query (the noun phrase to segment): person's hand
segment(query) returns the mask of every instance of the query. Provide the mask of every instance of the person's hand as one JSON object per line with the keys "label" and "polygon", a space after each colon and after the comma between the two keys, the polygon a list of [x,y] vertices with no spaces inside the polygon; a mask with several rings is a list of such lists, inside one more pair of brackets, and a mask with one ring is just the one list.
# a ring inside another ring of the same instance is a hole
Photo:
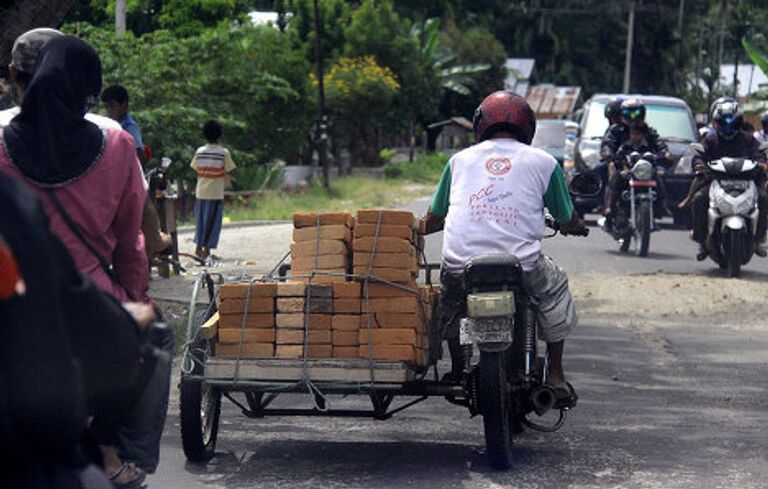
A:
{"label": "person's hand", "polygon": [[760,162],[759,161],[758,166],[762,172],[768,172],[768,163],[764,162]]}
{"label": "person's hand", "polygon": [[569,222],[560,224],[560,233],[563,235],[570,235],[568,234],[578,235],[583,234],[586,228],[584,221],[580,218],[576,217]]}
{"label": "person's hand", "polygon": [[706,165],[702,162],[701,161],[697,161],[694,166],[694,170],[697,172],[702,172],[706,169]]}
{"label": "person's hand", "polygon": [[138,323],[140,327],[145,328],[156,318],[153,306],[149,304],[134,302],[130,302],[128,303],[123,303],[123,307],[130,313],[134,320]]}
{"label": "person's hand", "polygon": [[626,168],[621,171],[621,175],[624,177],[628,176],[630,173],[630,169]]}

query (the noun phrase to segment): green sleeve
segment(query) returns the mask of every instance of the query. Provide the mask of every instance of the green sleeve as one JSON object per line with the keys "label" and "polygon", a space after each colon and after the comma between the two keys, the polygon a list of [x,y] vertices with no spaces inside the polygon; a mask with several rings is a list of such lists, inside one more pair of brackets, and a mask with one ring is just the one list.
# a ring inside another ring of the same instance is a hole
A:
{"label": "green sleeve", "polygon": [[562,223],[571,221],[574,212],[574,208],[565,180],[562,168],[557,164],[551,175],[547,189],[544,195],[544,203],[546,207],[555,220]]}
{"label": "green sleeve", "polygon": [[430,208],[431,212],[436,215],[442,217],[447,217],[450,200],[451,176],[451,166],[449,162],[445,167],[437,189],[432,201]]}

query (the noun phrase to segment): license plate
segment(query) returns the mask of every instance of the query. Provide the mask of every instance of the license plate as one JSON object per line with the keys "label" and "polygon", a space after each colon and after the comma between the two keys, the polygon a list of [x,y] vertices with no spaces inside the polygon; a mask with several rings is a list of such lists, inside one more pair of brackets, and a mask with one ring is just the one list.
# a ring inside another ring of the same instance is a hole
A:
{"label": "license plate", "polygon": [[720,185],[723,190],[728,191],[736,190],[743,191],[748,189],[751,182],[744,180],[720,180]]}
{"label": "license plate", "polygon": [[460,323],[460,344],[465,345],[491,343],[512,342],[512,330],[514,322],[513,317],[499,317],[495,318],[463,318]]}

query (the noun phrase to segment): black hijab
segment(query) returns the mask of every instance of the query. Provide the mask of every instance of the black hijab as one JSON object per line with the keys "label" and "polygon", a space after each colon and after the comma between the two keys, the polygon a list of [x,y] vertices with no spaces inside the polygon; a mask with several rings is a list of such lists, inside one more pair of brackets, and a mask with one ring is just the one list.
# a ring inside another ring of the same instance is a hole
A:
{"label": "black hijab", "polygon": [[21,111],[4,130],[3,134],[12,162],[29,179],[39,185],[49,187],[62,186],[82,177],[95,165],[103,150],[104,137],[100,129],[94,124],[84,119],[88,104],[96,100],[101,89],[101,64],[97,53],[85,42],[73,36],[61,36],[50,40],[40,52],[35,67],[35,71],[21,106]]}

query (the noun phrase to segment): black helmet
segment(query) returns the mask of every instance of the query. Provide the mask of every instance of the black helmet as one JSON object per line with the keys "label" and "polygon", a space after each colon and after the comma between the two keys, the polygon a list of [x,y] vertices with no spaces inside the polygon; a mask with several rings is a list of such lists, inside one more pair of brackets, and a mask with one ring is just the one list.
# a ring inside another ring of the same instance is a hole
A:
{"label": "black helmet", "polygon": [[764,130],[768,130],[768,110],[761,115],[760,122]]}
{"label": "black helmet", "polygon": [[715,106],[712,115],[712,119],[713,125],[719,136],[728,139],[734,138],[742,127],[743,121],[743,116],[738,103],[734,100],[722,102]]}
{"label": "black helmet", "polygon": [[623,101],[621,104],[621,113],[622,119],[626,119],[627,122],[638,120],[644,121],[646,113],[646,109],[643,103],[638,98],[631,98]]}
{"label": "black helmet", "polygon": [[621,105],[624,100],[624,98],[620,96],[614,98],[605,105],[604,115],[609,121],[620,113],[620,109]]}

